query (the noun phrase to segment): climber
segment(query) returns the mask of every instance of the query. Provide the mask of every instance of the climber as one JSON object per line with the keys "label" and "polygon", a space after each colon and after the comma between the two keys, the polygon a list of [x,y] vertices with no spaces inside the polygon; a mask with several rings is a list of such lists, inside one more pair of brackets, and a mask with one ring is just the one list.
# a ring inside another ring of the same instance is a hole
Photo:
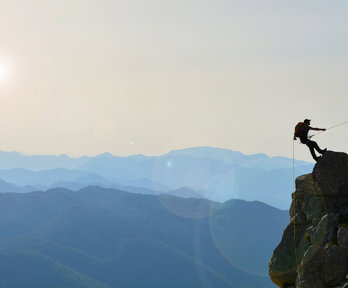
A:
{"label": "climber", "polygon": [[310,126],[310,121],[312,120],[306,119],[302,122],[300,122],[295,126],[294,140],[297,140],[297,136],[300,140],[302,144],[306,144],[309,148],[310,152],[312,156],[315,161],[317,161],[322,157],[316,155],[315,150],[321,154],[325,153],[327,149],[320,149],[318,145],[315,141],[310,140],[310,136],[309,138],[308,135],[309,130],[322,131],[326,131],[326,129],[322,128],[314,128]]}

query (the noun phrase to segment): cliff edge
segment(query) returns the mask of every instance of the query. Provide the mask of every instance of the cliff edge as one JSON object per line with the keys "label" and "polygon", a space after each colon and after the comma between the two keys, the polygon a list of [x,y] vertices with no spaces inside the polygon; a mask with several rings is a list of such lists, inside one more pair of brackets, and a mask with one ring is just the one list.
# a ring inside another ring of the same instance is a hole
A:
{"label": "cliff edge", "polygon": [[290,209],[290,222],[285,230],[281,241],[274,251],[269,263],[269,274],[273,282],[281,288],[348,288],[348,154],[331,151],[327,151],[315,166],[311,174],[303,175],[296,179],[296,190],[292,195],[292,201]]}

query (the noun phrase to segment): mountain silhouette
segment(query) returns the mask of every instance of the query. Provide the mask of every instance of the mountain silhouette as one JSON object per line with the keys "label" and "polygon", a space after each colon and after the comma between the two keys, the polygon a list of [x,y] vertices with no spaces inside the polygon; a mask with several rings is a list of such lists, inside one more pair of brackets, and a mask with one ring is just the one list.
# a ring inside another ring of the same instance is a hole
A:
{"label": "mountain silhouette", "polygon": [[94,186],[90,186],[75,192],[67,189],[57,188],[46,192],[14,193],[0,193],[0,266],[7,268],[0,271],[0,278],[4,287],[23,287],[23,282],[28,287],[55,287],[50,284],[55,282],[58,287],[234,287],[272,287],[271,283],[267,276],[267,261],[272,253],[272,249],[279,241],[288,217],[288,212],[277,209],[260,202],[248,202],[240,200],[232,200],[225,203],[213,202],[205,199],[185,198],[163,195],[142,195]]}
{"label": "mountain silhouette", "polygon": [[[0,169],[0,179],[18,186],[34,185],[49,188],[61,186],[75,190],[90,185],[96,185],[124,190],[131,192],[143,189],[144,194],[147,190],[151,194],[171,193],[171,191],[185,188],[189,191],[197,192],[197,198],[201,197],[215,201],[223,202],[230,199],[257,200],[282,209],[288,209],[291,200],[289,196],[292,189],[292,184],[290,180],[292,176],[292,159],[281,157],[269,157],[263,154],[248,155],[225,149],[206,147],[195,147],[186,149],[173,151],[161,156],[151,156],[137,155],[126,157],[119,157],[106,153],[93,157],[70,158],[66,156],[25,156],[12,152],[1,152],[0,157],[6,158],[8,162],[3,162],[0,166],[8,168],[18,164],[17,169]],[[310,172],[314,164],[295,160],[295,170],[296,176]],[[35,164],[31,165],[38,157],[40,161]],[[39,166],[43,169],[36,171]],[[193,197],[192,192],[189,197]]]}

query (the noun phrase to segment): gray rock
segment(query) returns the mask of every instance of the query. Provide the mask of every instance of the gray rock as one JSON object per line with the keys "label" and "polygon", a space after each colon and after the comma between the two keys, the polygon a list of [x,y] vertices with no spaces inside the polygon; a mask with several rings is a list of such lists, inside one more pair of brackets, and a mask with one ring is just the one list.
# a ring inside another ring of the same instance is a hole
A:
{"label": "gray rock", "polygon": [[320,276],[320,272],[317,272],[317,273],[306,275],[302,275],[302,277],[298,277],[298,278],[296,282],[296,288],[326,288],[326,287],[325,283],[321,280]]}
{"label": "gray rock", "polygon": [[322,262],[322,277],[325,283],[331,286],[338,285],[344,281],[348,270],[348,248],[344,248],[336,246],[333,246],[326,250],[324,258]]}
{"label": "gray rock", "polygon": [[274,251],[269,263],[269,273],[273,282],[282,288],[294,287],[299,288],[324,288],[343,287],[348,288],[347,280],[348,274],[348,172],[348,154],[328,151],[323,156],[316,164],[311,174],[303,175],[296,179],[296,190],[292,195],[292,201],[290,209],[290,222],[285,230],[281,241]]}
{"label": "gray rock", "polygon": [[339,246],[344,248],[348,248],[348,228],[342,227],[340,227],[337,234],[337,242]]}

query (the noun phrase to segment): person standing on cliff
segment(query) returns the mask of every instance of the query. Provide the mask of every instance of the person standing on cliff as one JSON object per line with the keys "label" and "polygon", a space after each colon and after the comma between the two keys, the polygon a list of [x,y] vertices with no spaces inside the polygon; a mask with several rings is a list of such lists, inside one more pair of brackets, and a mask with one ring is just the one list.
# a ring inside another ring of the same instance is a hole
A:
{"label": "person standing on cliff", "polygon": [[320,149],[318,145],[315,141],[310,140],[310,136],[309,138],[308,135],[309,130],[321,131],[325,131],[327,129],[321,128],[314,128],[310,126],[310,121],[312,120],[306,119],[302,122],[300,122],[295,126],[294,140],[297,140],[297,138],[300,138],[301,143],[307,145],[314,160],[317,161],[321,158],[321,156],[317,156],[315,152],[315,150],[321,154],[325,153],[327,149]]}

